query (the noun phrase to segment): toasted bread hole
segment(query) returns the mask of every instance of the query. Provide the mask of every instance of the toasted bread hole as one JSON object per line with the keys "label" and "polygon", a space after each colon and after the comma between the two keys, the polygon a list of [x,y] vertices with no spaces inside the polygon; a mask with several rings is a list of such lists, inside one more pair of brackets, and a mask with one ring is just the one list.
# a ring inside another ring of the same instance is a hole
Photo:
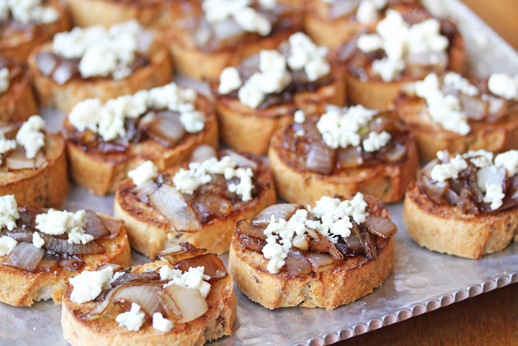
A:
{"label": "toasted bread hole", "polygon": [[260,279],[255,275],[253,275],[253,277],[256,283],[260,283]]}

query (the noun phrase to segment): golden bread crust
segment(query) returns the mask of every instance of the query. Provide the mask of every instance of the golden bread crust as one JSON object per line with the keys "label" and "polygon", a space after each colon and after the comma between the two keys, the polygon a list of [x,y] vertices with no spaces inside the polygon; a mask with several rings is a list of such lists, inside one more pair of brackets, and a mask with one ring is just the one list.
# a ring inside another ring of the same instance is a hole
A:
{"label": "golden bread crust", "polygon": [[[124,226],[118,236],[112,239],[100,239],[96,241],[106,249],[106,253],[94,255],[83,255],[82,258],[85,264],[82,268],[75,272],[68,271],[67,269],[59,268],[50,272],[37,272],[33,273],[1,265],[0,266],[0,301],[7,304],[15,306],[31,306],[40,296],[41,290],[46,290],[49,285],[52,292],[52,298],[56,304],[61,304],[64,292],[68,284],[69,279],[78,275],[84,270],[94,270],[103,265],[109,263],[116,264],[126,267],[130,265],[131,261],[131,250]],[[106,215],[101,215],[106,218],[111,218]]]}
{"label": "golden bread crust", "polygon": [[0,122],[21,122],[26,121],[29,117],[38,113],[38,109],[30,81],[25,71],[23,71],[20,76],[11,81],[8,90],[4,93],[0,95]]}
{"label": "golden bread crust", "polygon": [[[251,218],[267,207],[276,203],[275,190],[269,169],[259,158],[254,158],[259,167],[254,177],[262,187],[260,194],[245,208],[222,219],[218,218],[201,225],[202,229],[194,233],[177,233],[165,218],[149,206],[137,200],[126,192],[135,186],[130,178],[120,184],[115,196],[114,213],[115,217],[124,220],[132,248],[154,259],[161,250],[184,242],[188,242],[199,248],[206,248],[210,252],[220,254],[228,252],[233,230],[237,221],[247,218]],[[181,166],[175,166],[163,172],[173,175],[179,170]]]}
{"label": "golden bread crust", "polygon": [[293,114],[298,109],[302,109],[307,112],[312,112],[319,106],[327,104],[334,104],[340,106],[345,106],[345,86],[343,82],[341,69],[334,69],[332,73],[335,77],[335,81],[331,84],[319,88],[314,92],[303,92],[294,96],[294,101],[290,103],[272,106],[262,110],[253,109],[241,103],[238,99],[225,96],[216,96],[216,110],[220,126],[220,135],[223,142],[232,147],[258,155],[265,155],[268,151],[270,140],[276,131],[282,129],[293,121]]}
{"label": "golden bread crust", "polygon": [[189,158],[195,148],[202,144],[207,144],[217,149],[218,144],[218,127],[213,108],[210,102],[205,96],[198,94],[196,107],[205,117],[205,126],[203,130],[194,134],[187,134],[184,140],[174,148],[170,149],[163,147],[159,143],[149,140],[139,143],[130,145],[130,153],[113,154],[108,156],[101,153],[89,153],[84,151],[81,146],[67,140],[67,152],[72,180],[99,195],[115,192],[119,183],[126,177],[128,171],[134,169],[147,160],[152,160],[161,170],[185,161]]}
{"label": "golden bread crust", "polygon": [[68,174],[64,139],[59,135],[45,131],[45,145],[43,148],[47,162],[43,167],[33,170],[27,169],[8,172],[7,170],[0,172],[0,195],[14,194],[19,206],[29,206],[38,208],[45,207],[51,207],[58,208],[66,198],[69,188]]}
{"label": "golden bread crust", "polygon": [[[145,323],[138,332],[132,332],[118,326],[114,318],[100,318],[96,320],[88,321],[78,317],[81,312],[88,312],[94,303],[78,304],[71,302],[70,297],[72,286],[68,286],[63,300],[62,315],[62,324],[65,338],[72,346],[125,346],[129,344],[137,346],[157,345],[188,346],[201,345],[207,342],[232,333],[232,326],[235,320],[237,309],[237,302],[234,294],[232,274],[211,284],[211,289],[207,298],[209,309],[204,315],[193,321],[183,324],[176,325],[170,332],[165,333],[155,330],[149,322]],[[142,272],[146,270],[154,270],[166,264],[165,260],[156,262],[133,268],[132,272]]]}
{"label": "golden bread crust", "polygon": [[448,205],[438,205],[431,201],[415,182],[409,186],[404,202],[403,219],[407,232],[416,243],[431,250],[467,258],[478,259],[483,255],[502,250],[513,240],[518,241],[518,211],[514,208],[504,211],[479,215],[467,215],[462,213],[459,207]]}
{"label": "golden bread crust", "polygon": [[465,153],[470,150],[477,150],[482,149],[492,152],[502,152],[518,148],[518,114],[510,114],[503,120],[493,123],[487,123],[482,121],[474,122],[469,122],[472,131],[465,136],[455,132],[446,130],[439,125],[419,115],[426,107],[425,101],[419,98],[413,99],[409,99],[406,97],[400,96],[395,102],[396,112],[401,120],[406,123],[408,127],[415,136],[421,159],[427,161],[435,159],[438,151],[445,150],[458,153]]}
{"label": "golden bread crust", "polygon": [[405,160],[391,165],[380,163],[375,166],[343,170],[338,174],[324,175],[293,167],[283,160],[282,150],[283,132],[279,130],[272,138],[268,154],[269,162],[277,191],[280,197],[290,202],[304,205],[312,204],[323,196],[344,195],[359,192],[375,197],[386,203],[396,202],[402,198],[409,183],[414,179],[418,166],[418,159],[417,150],[413,136],[410,135],[407,156]]}
{"label": "golden bread crust", "polygon": [[[233,235],[229,256],[229,271],[234,275],[237,287],[251,299],[269,309],[273,309],[281,307],[299,306],[311,308],[320,307],[331,309],[356,300],[370,293],[383,283],[393,269],[394,261],[394,238],[378,243],[378,256],[374,261],[363,257],[348,258],[337,265],[334,269],[318,273],[312,273],[298,277],[291,277],[285,271],[274,275],[266,269],[268,262],[262,254],[245,249],[240,245],[236,229]],[[380,201],[368,196],[365,199],[369,206],[369,213],[390,219],[388,211]]]}
{"label": "golden bread crust", "polygon": [[172,73],[172,67],[169,58],[168,53],[161,40],[156,39],[150,48],[149,55],[150,64],[137,69],[128,77],[124,79],[118,80],[111,78],[102,78],[90,80],[76,79],[72,79],[61,85],[54,81],[51,77],[47,77],[42,74],[37,66],[36,57],[39,53],[52,50],[52,43],[47,43],[38,47],[32,51],[28,59],[28,63],[30,71],[38,97],[41,106],[55,108],[69,113],[76,104],[88,98],[98,98],[103,102],[113,98],[128,94],[133,94],[140,90],[144,90],[159,86],[165,85],[171,81]]}
{"label": "golden bread crust", "polygon": [[71,26],[69,15],[64,4],[59,0],[50,0],[50,4],[58,13],[58,19],[56,22],[42,25],[36,28],[33,35],[27,35],[23,32],[13,37],[5,37],[0,40],[0,55],[12,60],[16,59],[21,62],[25,62],[33,49],[38,46],[43,44],[52,38],[57,33],[69,30]]}

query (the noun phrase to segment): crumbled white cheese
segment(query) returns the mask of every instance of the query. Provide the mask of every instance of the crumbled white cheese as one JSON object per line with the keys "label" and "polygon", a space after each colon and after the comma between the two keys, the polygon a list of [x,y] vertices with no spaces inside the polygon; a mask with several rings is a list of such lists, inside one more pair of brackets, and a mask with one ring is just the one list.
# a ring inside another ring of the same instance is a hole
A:
{"label": "crumbled white cheese", "polygon": [[505,195],[503,192],[503,188],[501,184],[486,184],[486,193],[484,197],[483,198],[483,202],[487,203],[491,203],[491,210],[495,210],[502,206]]}
{"label": "crumbled white cheese", "polygon": [[100,271],[92,271],[84,270],[81,274],[69,280],[70,284],[74,287],[70,297],[72,302],[79,304],[91,301],[97,297],[102,291],[111,288],[111,282],[113,275],[113,270],[112,265]]}
{"label": "crumbled white cheese", "polygon": [[14,239],[11,237],[7,236],[3,236],[1,237],[0,238],[0,256],[4,256],[8,254],[10,252],[17,246],[18,242]]}
{"label": "crumbled white cheese", "polygon": [[113,276],[111,280],[112,283],[118,279],[126,274],[125,272],[121,271],[117,272],[113,275]]}
{"label": "crumbled white cheese", "polygon": [[166,333],[170,331],[173,327],[173,323],[169,320],[164,318],[162,314],[159,312],[157,312],[153,314],[153,323],[152,321],[153,328],[161,332]]}
{"label": "crumbled white cheese", "polygon": [[468,96],[475,96],[479,94],[479,90],[465,78],[458,74],[454,72],[450,72],[445,75],[444,80],[444,84],[452,86],[457,90]]}
{"label": "crumbled white cheese", "polygon": [[[321,134],[326,144],[335,149],[339,147],[345,148],[349,146],[359,146],[361,143],[361,131],[367,128],[369,121],[379,112],[367,109],[360,105],[342,109],[337,107],[330,108],[322,115],[317,124],[317,128]],[[378,150],[387,144],[390,140],[390,135],[387,133],[378,134],[371,132],[366,140],[363,141],[363,146],[366,151],[374,151]]]}
{"label": "crumbled white cheese", "polygon": [[71,244],[85,244],[93,240],[94,236],[85,233],[83,228],[86,223],[85,217],[86,213],[83,209],[75,213],[71,213],[66,211],[60,211],[51,209],[46,213],[36,215],[36,228],[45,234],[54,235],[60,235],[68,233],[68,242]]}
{"label": "crumbled white cheese", "polygon": [[24,24],[28,24],[31,22],[38,24],[46,24],[54,22],[60,17],[58,13],[52,6],[42,6],[42,0],[2,0],[0,3],[0,20],[6,20],[9,16],[9,11],[12,15],[12,19],[17,22]]}
{"label": "crumbled white cheese", "polygon": [[23,123],[16,136],[16,140],[19,144],[24,146],[26,153],[27,158],[31,159],[35,157],[38,152],[45,144],[45,138],[44,133],[40,132],[44,129],[45,121],[38,115],[32,115],[27,121]]}
{"label": "crumbled white cheese", "polygon": [[211,174],[223,174],[227,181],[235,177],[240,178],[240,183],[236,185],[232,184],[228,187],[234,192],[241,196],[243,201],[251,200],[251,192],[253,188],[252,180],[253,172],[250,168],[237,168],[236,162],[229,156],[225,156],[218,161],[216,158],[211,158],[202,162],[190,162],[188,170],[180,169],[173,178],[173,182],[178,190],[186,194],[192,194],[198,187],[211,181]]}
{"label": "crumbled white cheese", "polygon": [[99,99],[87,99],[79,103],[74,107],[69,115],[69,120],[72,125],[80,131],[87,129],[99,134],[107,142],[126,135],[124,124],[126,118],[137,118],[145,113],[150,108],[158,111],[166,109],[180,113],[180,121],[188,133],[196,133],[202,130],[205,125],[205,120],[203,116],[200,112],[195,110],[194,103],[197,98],[196,92],[190,88],[179,88],[174,82],[164,86],[154,88],[149,91],[142,90],[132,95],[127,95],[121,96],[115,99],[110,99],[103,106]]}
{"label": "crumbled white cheese", "polygon": [[180,277],[175,276],[172,280],[163,287],[166,287],[173,284],[187,288],[198,289],[203,297],[206,298],[210,291],[211,286],[206,280],[210,280],[210,276],[204,274],[204,266],[198,267],[191,267],[188,271],[183,273]]}
{"label": "crumbled white cheese", "polygon": [[304,111],[300,110],[297,110],[294,114],[294,122],[297,123],[304,123],[305,121],[305,115]]}
{"label": "crumbled white cheese", "polygon": [[238,71],[235,67],[226,67],[222,72],[220,76],[220,83],[218,87],[218,92],[221,94],[228,94],[233,91],[239,89],[243,84]]}
{"label": "crumbled white cheese", "polygon": [[470,160],[475,166],[479,168],[483,168],[489,166],[491,166],[493,161],[493,153],[492,153],[481,149],[476,151],[472,150],[468,151],[468,153],[464,154],[463,157],[466,158],[470,158]]}
{"label": "crumbled white cheese", "polygon": [[373,24],[378,21],[379,17],[378,9],[374,3],[368,0],[363,0],[360,4],[357,10],[356,15],[357,20],[361,23],[365,25]]}
{"label": "crumbled white cheese", "polygon": [[[335,244],[338,240],[338,236],[347,237],[350,235],[352,226],[351,219],[358,223],[363,223],[368,215],[366,209],[368,204],[364,201],[362,193],[357,193],[355,197],[351,200],[341,201],[337,198],[323,197],[316,203],[316,207],[311,210],[300,209],[287,221],[283,219],[276,220],[274,216],[264,232],[267,237],[266,244],[262,250],[264,257],[269,260],[267,267],[268,272],[275,274],[285,265],[285,260],[292,246],[292,241],[294,237],[306,234],[308,229],[313,229],[329,239]],[[312,220],[308,218],[310,214],[322,220],[320,221]]]}
{"label": "crumbled white cheese", "polygon": [[45,241],[43,240],[38,232],[34,232],[33,235],[32,241],[34,246],[38,248],[41,248],[45,243]]}
{"label": "crumbled white cheese", "polygon": [[[387,82],[397,79],[406,66],[404,59],[407,54],[419,54],[444,52],[447,48],[449,43],[447,37],[440,35],[440,22],[436,19],[428,19],[422,22],[410,26],[405,22],[403,16],[398,12],[391,9],[387,10],[386,17],[377,24],[376,28],[377,34],[365,34],[360,36],[357,43],[358,48],[366,53],[374,51],[383,47],[387,57],[381,60],[377,60],[373,62],[373,72],[381,76],[384,81]],[[371,13],[368,19],[372,19],[375,8],[371,5],[365,5],[369,12]],[[363,2],[360,7],[364,5]]]}
{"label": "crumbled white cheese", "polygon": [[363,142],[363,149],[367,152],[374,152],[380,149],[386,145],[391,139],[391,135],[385,131],[380,132],[382,133],[377,133],[373,131],[371,133],[370,131],[368,138],[366,138]]}
{"label": "crumbled white cheese", "polygon": [[1,94],[7,91],[9,87],[9,71],[7,67],[3,67],[5,68],[0,69],[0,94]]}
{"label": "crumbled white cheese", "polygon": [[502,167],[506,169],[508,177],[512,177],[518,173],[518,150],[512,150],[499,154],[495,158],[495,167]]}
{"label": "crumbled white cheese", "polygon": [[1,155],[16,148],[16,140],[10,140],[6,139],[4,134],[1,130],[0,133],[0,164],[2,161]]}
{"label": "crumbled white cheese", "polygon": [[452,94],[445,95],[440,89],[440,84],[438,76],[434,73],[430,73],[423,81],[419,81],[415,83],[416,95],[425,99],[428,107],[428,112],[434,122],[440,125],[447,130],[459,133],[460,135],[465,135],[472,131],[467,121],[467,115],[462,111],[459,98]]}
{"label": "crumbled white cheese", "polygon": [[175,278],[180,278],[182,274],[182,271],[178,269],[173,269],[169,266],[168,265],[164,265],[159,271],[160,277],[162,281],[169,281],[174,279]]}
{"label": "crumbled white cheese", "polygon": [[[202,4],[202,8],[205,13],[205,17],[208,23],[215,23],[220,22],[232,17],[241,28],[246,31],[259,33],[262,36],[266,36],[270,34],[272,28],[271,23],[268,18],[251,7],[253,2],[250,0],[204,0]],[[267,6],[271,6],[273,1],[271,0],[267,3],[263,0]]]}
{"label": "crumbled white cheese", "polygon": [[131,70],[129,66],[135,59],[138,48],[137,41],[137,36],[143,34],[144,30],[136,20],[131,20],[126,22],[113,25],[110,30],[106,30],[103,26],[94,26],[82,29],[82,28],[75,27],[72,31],[56,34],[53,41],[53,49],[56,53],[69,59],[80,58],[79,70],[83,78],[87,78],[97,76],[107,76],[111,74],[114,79],[121,79],[131,75]]}
{"label": "crumbled white cheese", "polygon": [[518,100],[518,75],[514,76],[504,73],[493,73],[490,77],[488,81],[488,88],[491,93],[495,95],[503,98],[509,100]]}
{"label": "crumbled white cheese", "polygon": [[259,0],[259,2],[260,6],[266,9],[274,9],[277,5],[277,0]]}
{"label": "crumbled white cheese", "polygon": [[134,184],[138,186],[150,180],[154,179],[158,177],[158,167],[151,161],[146,161],[135,169],[128,172],[128,176],[133,180]]}
{"label": "crumbled white cheese", "polygon": [[290,46],[290,50],[287,62],[290,68],[294,70],[299,70],[304,69],[309,81],[315,81],[324,76],[329,75],[331,67],[327,59],[328,49],[325,47],[320,47],[314,44],[308,36],[303,33],[299,32],[290,36],[289,40]]}
{"label": "crumbled white cheese", "polygon": [[133,331],[135,332],[139,330],[145,320],[145,313],[141,311],[140,305],[136,303],[132,303],[131,308],[129,312],[122,313],[117,316],[115,320],[119,325],[119,327],[126,327],[129,331]]}
{"label": "crumbled white cheese", "polygon": [[0,196],[0,229],[5,227],[9,230],[13,230],[16,226],[16,220],[20,217],[17,208],[17,202],[14,195],[6,195],[4,196]]}
{"label": "crumbled white cheese", "polygon": [[456,155],[456,156],[450,159],[450,162],[436,165],[432,170],[431,174],[431,178],[439,182],[443,182],[449,179],[453,178],[457,178],[459,173],[464,170],[467,169],[468,165],[464,158],[460,155]]}

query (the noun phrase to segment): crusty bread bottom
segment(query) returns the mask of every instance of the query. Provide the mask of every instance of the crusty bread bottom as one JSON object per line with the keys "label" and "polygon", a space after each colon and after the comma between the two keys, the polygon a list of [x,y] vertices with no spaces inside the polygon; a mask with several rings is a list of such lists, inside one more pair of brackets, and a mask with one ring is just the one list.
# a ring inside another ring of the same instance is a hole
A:
{"label": "crusty bread bottom", "polygon": [[[179,346],[201,345],[207,342],[232,333],[232,326],[236,318],[237,303],[233,288],[233,281],[231,274],[227,278],[219,280],[213,283],[207,299],[209,310],[202,316],[192,322],[176,325],[168,334],[156,331],[148,321],[138,332],[129,331],[125,328],[118,327],[114,316],[90,321],[78,317],[78,312],[88,312],[94,303],[76,304],[70,301],[70,295],[73,287],[68,287],[64,296],[62,312],[62,324],[66,340],[73,346],[125,346],[129,345],[140,346],[160,346],[164,345]],[[146,270],[154,270],[164,265],[164,260],[137,267],[137,273]]]}
{"label": "crusty bread bottom", "polygon": [[61,304],[64,292],[68,284],[69,279],[78,275],[84,270],[94,270],[103,265],[109,263],[121,265],[123,267],[129,266],[131,262],[131,250],[126,232],[123,228],[118,236],[112,239],[99,240],[100,244],[106,249],[106,253],[102,254],[83,256],[84,265],[80,270],[73,272],[63,268],[59,268],[50,272],[37,272],[33,273],[1,265],[0,266],[0,301],[14,306],[30,306],[35,302],[41,300],[46,300],[52,298],[56,304]]}
{"label": "crusty bread bottom", "polygon": [[433,203],[421,190],[415,182],[409,186],[404,202],[403,221],[408,233],[418,244],[431,250],[467,258],[478,259],[483,255],[502,250],[513,240],[518,241],[518,210],[515,208],[493,214],[486,214],[477,216],[462,214],[459,208],[450,205],[442,206]]}
{"label": "crusty bread bottom", "polygon": [[241,247],[234,233],[229,256],[229,269],[235,278],[237,287],[251,299],[269,309],[273,309],[281,307],[300,306],[309,308],[322,307],[333,309],[339,306],[356,300],[370,293],[383,283],[393,269],[394,259],[394,239],[392,238],[380,249],[376,260],[369,260],[357,258],[348,259],[333,269],[319,273],[314,273],[296,278],[287,277],[287,275],[272,274],[255,266],[250,263],[250,254],[262,256]]}

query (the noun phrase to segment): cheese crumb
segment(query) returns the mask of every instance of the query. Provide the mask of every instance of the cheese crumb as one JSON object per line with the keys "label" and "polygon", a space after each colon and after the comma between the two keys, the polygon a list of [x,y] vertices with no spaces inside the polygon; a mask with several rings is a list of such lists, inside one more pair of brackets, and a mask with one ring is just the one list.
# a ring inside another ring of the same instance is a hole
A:
{"label": "cheese crumb", "polygon": [[290,46],[289,55],[287,59],[287,63],[292,70],[299,70],[304,69],[309,81],[315,81],[324,76],[329,75],[331,68],[329,63],[327,60],[328,49],[325,47],[320,47],[314,44],[308,36],[303,33],[299,32],[290,36],[289,40]]}
{"label": "cheese crumb", "polygon": [[218,87],[218,92],[221,94],[228,94],[233,91],[239,89],[243,84],[238,71],[235,67],[226,67],[222,72],[220,76],[220,83]]}
{"label": "cheese crumb", "polygon": [[161,332],[166,333],[173,329],[173,322],[169,320],[164,318],[162,314],[159,312],[157,312],[153,314],[153,328]]}
{"label": "cheese crumb", "polygon": [[431,174],[431,178],[439,182],[443,182],[449,179],[453,178],[457,178],[459,173],[464,170],[467,169],[468,165],[464,158],[458,154],[456,156],[450,159],[450,162],[437,165],[433,167]]}
{"label": "cheese crumb", "polygon": [[365,25],[373,24],[377,22],[379,18],[378,9],[374,3],[368,0],[363,0],[360,4],[357,10],[356,15],[357,20],[361,23]]}
{"label": "cheese crumb", "polygon": [[210,291],[211,286],[206,280],[210,280],[210,276],[204,274],[204,266],[198,267],[191,267],[188,271],[183,273],[180,277],[176,276],[168,283],[164,287],[174,284],[187,288],[198,289],[203,298],[207,297]]}
{"label": "cheese crumb", "polygon": [[0,256],[4,256],[11,252],[17,245],[18,243],[16,240],[11,237],[7,236],[4,236],[0,237]]}
{"label": "cheese crumb", "polygon": [[14,195],[6,195],[0,197],[0,229],[5,227],[9,230],[13,230],[16,226],[16,220],[20,217],[17,208],[17,202]]}
{"label": "cheese crumb", "polygon": [[139,330],[145,320],[145,313],[141,311],[140,305],[136,303],[132,303],[131,308],[129,312],[122,313],[117,316],[115,320],[119,325],[119,327],[126,327],[129,331],[133,331],[135,332]]}
{"label": "cheese crumb", "polygon": [[26,25],[32,22],[36,24],[48,24],[57,21],[59,17],[58,13],[52,6],[42,6],[42,0],[28,0],[22,1],[18,0],[3,0],[0,4],[0,20],[6,20],[9,16],[10,11],[13,21]]}
{"label": "cheese crumb", "polygon": [[368,138],[363,141],[363,149],[367,152],[374,152],[380,149],[386,145],[391,139],[391,135],[385,131],[380,132],[382,133],[377,133],[373,131],[371,133],[370,131]]}
{"label": "cheese crumb", "polygon": [[294,122],[297,123],[304,123],[306,119],[305,116],[304,112],[301,110],[297,110],[294,114]]}
{"label": "cheese crumb", "polygon": [[484,197],[483,198],[483,202],[487,203],[491,203],[491,210],[495,210],[502,206],[505,195],[503,192],[503,188],[501,184],[486,184],[486,193]]}
{"label": "cheese crumb", "polygon": [[97,297],[102,291],[111,288],[111,282],[113,275],[113,268],[110,266],[100,271],[91,271],[85,270],[75,277],[70,279],[69,282],[74,287],[70,297],[72,302],[79,304],[91,301]]}
{"label": "cheese crumb", "polygon": [[174,279],[175,278],[180,278],[182,274],[182,271],[178,269],[173,269],[169,266],[168,265],[164,265],[159,271],[160,277],[162,281],[169,281]]}
{"label": "cheese crumb", "polygon": [[158,167],[151,161],[146,161],[135,169],[128,172],[128,176],[132,179],[135,185],[138,186],[150,180],[154,179],[158,177]]}
{"label": "cheese crumb", "polygon": [[32,115],[27,121],[23,123],[16,136],[16,140],[19,144],[24,146],[26,153],[27,158],[31,159],[35,157],[38,152],[45,144],[45,137],[42,131],[45,125],[45,121],[38,115]]}
{"label": "cheese crumb", "polygon": [[518,100],[518,76],[513,76],[509,74],[503,73],[493,73],[490,77],[488,81],[488,88],[491,93],[495,95],[503,98],[507,100]]}
{"label": "cheese crumb", "polygon": [[37,248],[41,248],[45,243],[45,241],[43,240],[38,232],[34,232],[33,235],[32,241],[34,246]]}
{"label": "cheese crumb", "polygon": [[506,169],[508,177],[512,177],[518,173],[518,150],[512,150],[499,154],[495,158],[495,167],[502,167]]}
{"label": "cheese crumb", "polygon": [[60,235],[68,233],[68,242],[71,244],[85,244],[93,240],[94,236],[85,233],[83,228],[86,223],[85,217],[86,213],[83,209],[75,213],[71,213],[66,211],[60,211],[51,209],[46,213],[36,215],[36,228],[45,234],[54,235]]}

